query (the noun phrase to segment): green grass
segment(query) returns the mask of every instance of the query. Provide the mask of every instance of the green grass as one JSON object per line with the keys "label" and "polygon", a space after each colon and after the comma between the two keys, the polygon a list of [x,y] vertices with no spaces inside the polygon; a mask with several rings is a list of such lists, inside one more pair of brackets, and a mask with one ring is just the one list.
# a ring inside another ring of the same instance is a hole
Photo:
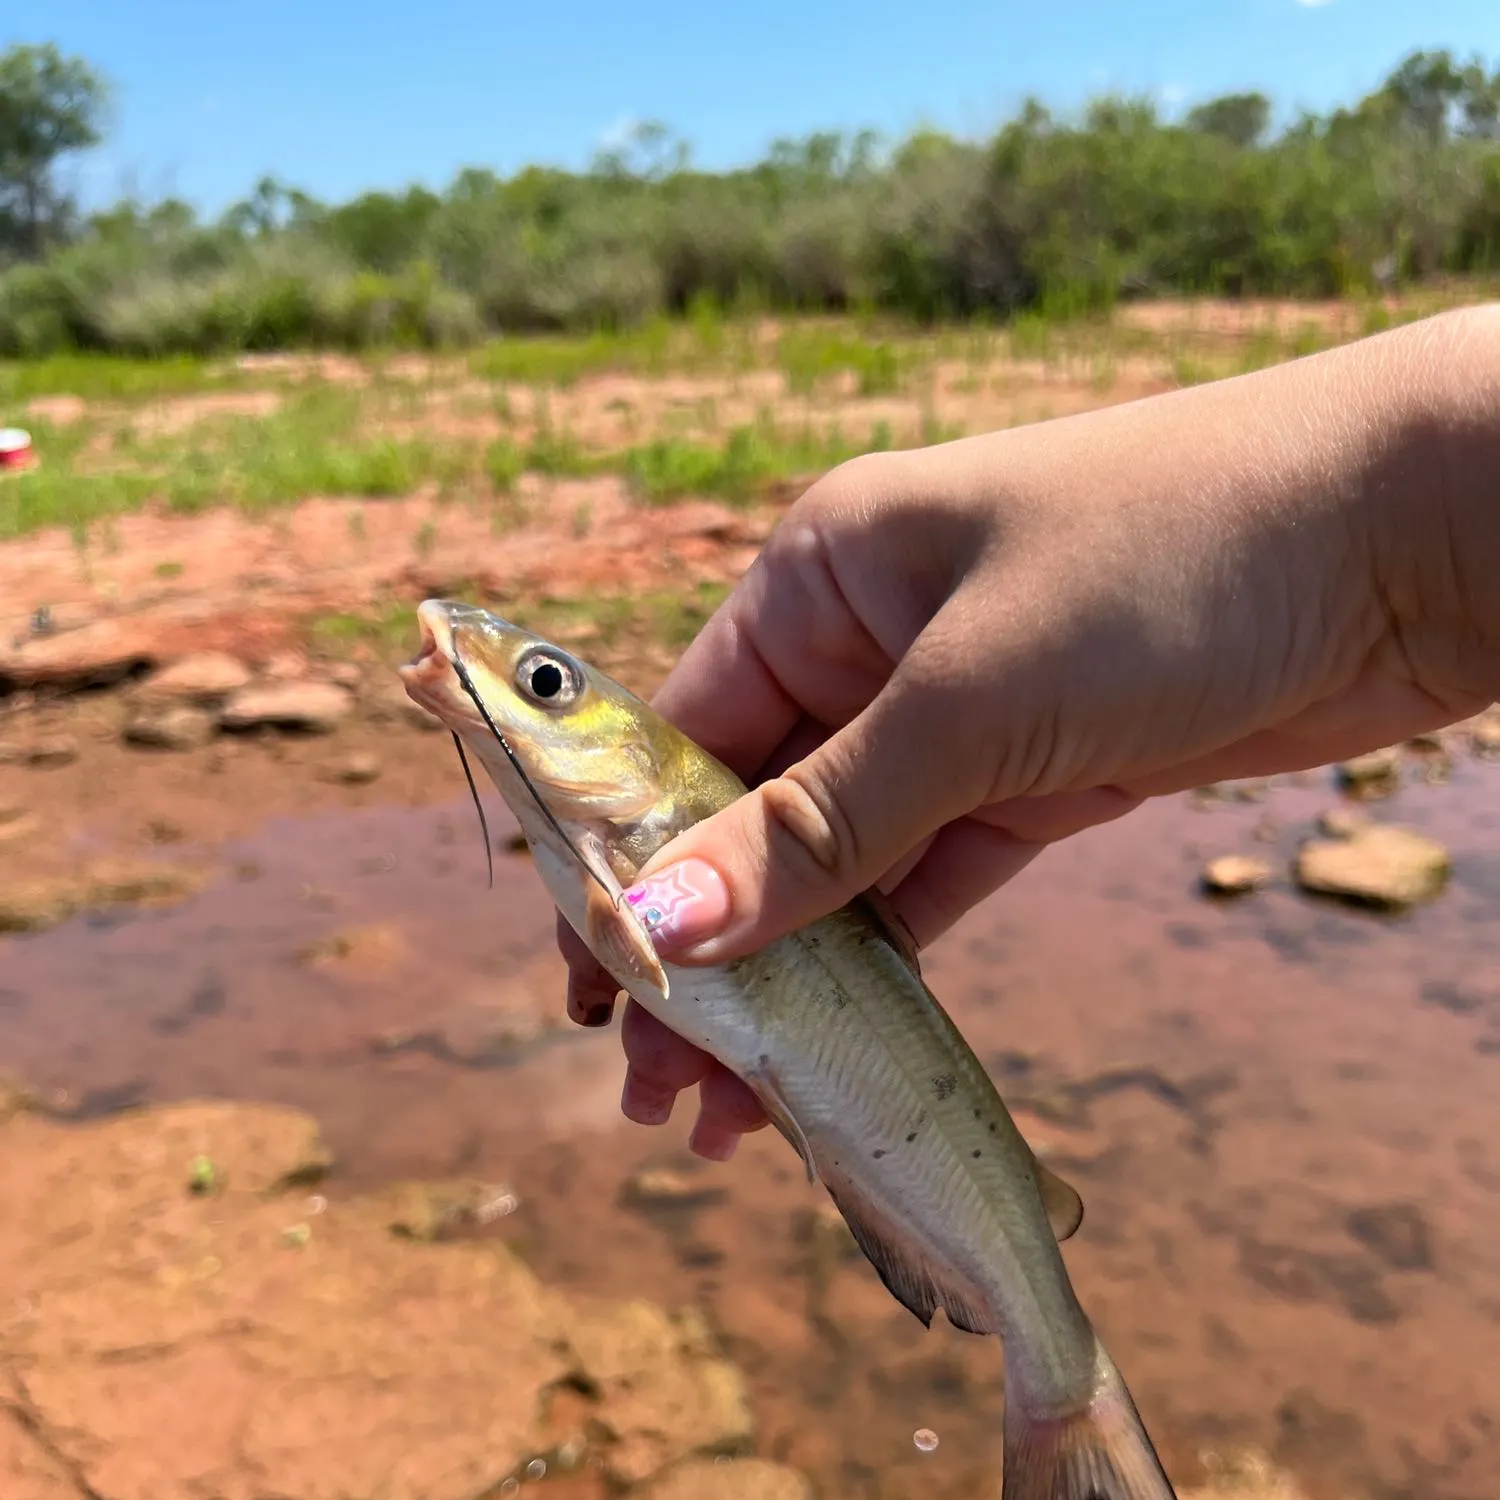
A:
{"label": "green grass", "polygon": [[37,397],[67,394],[93,400],[138,400],[174,396],[244,384],[244,375],[233,366],[183,355],[153,360],[98,354],[59,354],[31,361],[0,360],[0,406],[27,401]]}

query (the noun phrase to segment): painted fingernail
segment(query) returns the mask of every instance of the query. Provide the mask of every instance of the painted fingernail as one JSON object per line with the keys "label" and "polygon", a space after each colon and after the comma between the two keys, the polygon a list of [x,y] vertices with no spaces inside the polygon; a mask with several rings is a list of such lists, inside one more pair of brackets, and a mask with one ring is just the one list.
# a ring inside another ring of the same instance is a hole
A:
{"label": "painted fingernail", "polygon": [[595,1028],[607,1026],[611,1019],[613,1007],[611,1002],[601,1001],[586,1007],[582,1017],[582,1026]]}
{"label": "painted fingernail", "polygon": [[700,859],[688,859],[660,870],[626,889],[623,896],[642,921],[657,948],[664,951],[685,948],[715,935],[727,924],[731,907],[728,888],[719,872]]}

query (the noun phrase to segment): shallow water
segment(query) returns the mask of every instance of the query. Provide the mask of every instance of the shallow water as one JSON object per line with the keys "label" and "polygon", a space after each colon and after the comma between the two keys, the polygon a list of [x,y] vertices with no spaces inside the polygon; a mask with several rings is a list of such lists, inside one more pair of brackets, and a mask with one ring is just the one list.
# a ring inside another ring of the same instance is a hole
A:
{"label": "shallow water", "polygon": [[[1190,1484],[1201,1451],[1250,1441],[1273,1452],[1317,1495],[1484,1500],[1500,1453],[1500,1132],[1500,769],[1461,759],[1447,786],[1410,785],[1372,811],[1443,838],[1456,855],[1453,883],[1435,904],[1394,919],[1311,900],[1282,885],[1234,903],[1208,902],[1194,888],[1204,858],[1238,849],[1285,862],[1333,793],[1326,776],[1274,788],[1262,802],[1165,801],[1050,852],[935,947],[923,967],[1035,1141],[1085,1195],[1086,1222],[1065,1251],[1077,1284],[1173,1468]],[[616,1109],[622,1069],[616,1036],[538,1026],[561,1010],[550,904],[525,857],[498,854],[493,892],[469,815],[459,803],[439,811],[382,809],[274,823],[226,852],[227,878],[179,908],[75,923],[0,949],[0,1056],[71,1113],[198,1095],[290,1102],[316,1113],[342,1165],[331,1192],[396,1176],[473,1174],[514,1189],[521,1206],[497,1226],[550,1281],[609,1294],[703,1303],[754,1386],[763,1451],[806,1467],[837,1497],[935,1500],[998,1493],[1001,1362],[997,1345],[941,1326],[925,1333],[831,1229],[789,1148],[770,1131],[749,1139],[731,1166],[696,1165],[682,1151],[691,1111],[658,1132],[623,1123]],[[641,1164],[672,1165],[698,1186],[672,1204],[640,1204],[627,1186]],[[913,1439],[925,1427],[940,1440],[926,1452]]]}

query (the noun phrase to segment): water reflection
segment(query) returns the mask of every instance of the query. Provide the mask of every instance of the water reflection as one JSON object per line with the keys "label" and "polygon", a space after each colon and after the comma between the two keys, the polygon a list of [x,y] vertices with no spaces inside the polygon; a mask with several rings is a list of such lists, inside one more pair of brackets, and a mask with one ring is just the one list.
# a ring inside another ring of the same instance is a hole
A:
{"label": "water reflection", "polygon": [[[1200,1449],[1253,1441],[1299,1472],[1311,1492],[1472,1500],[1488,1493],[1500,1439],[1500,1273],[1489,1248],[1500,1225],[1500,1152],[1495,1129],[1500,1041],[1500,938],[1491,917],[1500,885],[1500,770],[1462,762],[1447,786],[1410,788],[1374,811],[1441,838],[1455,853],[1452,886],[1436,904],[1396,918],[1346,910],[1277,886],[1240,901],[1210,903],[1195,892],[1203,859],[1250,850],[1281,866],[1330,798],[1329,783],[1276,788],[1264,803],[1163,803],[1051,852],[932,951],[926,970],[1035,1140],[1083,1191],[1088,1213],[1066,1254],[1082,1295],[1135,1392],[1169,1463],[1190,1477]],[[995,1343],[920,1325],[892,1302],[777,1136],[752,1137],[731,1167],[706,1167],[683,1153],[687,1113],[659,1132],[620,1122],[618,1040],[563,1025],[550,904],[525,858],[500,855],[491,892],[460,801],[447,811],[385,809],[276,824],[226,854],[231,874],[184,907],[81,923],[5,945],[0,1054],[68,1113],[95,1114],[138,1102],[207,1095],[287,1102],[317,1114],[342,1165],[328,1193],[397,1176],[465,1174],[504,1186],[473,1232],[505,1236],[548,1278],[575,1290],[700,1301],[755,1389],[764,1453],[802,1466],[850,1500],[997,1494],[1002,1371]],[[941,1413],[942,1440],[911,1423],[917,1413]],[[514,825],[493,819],[500,846]]]}

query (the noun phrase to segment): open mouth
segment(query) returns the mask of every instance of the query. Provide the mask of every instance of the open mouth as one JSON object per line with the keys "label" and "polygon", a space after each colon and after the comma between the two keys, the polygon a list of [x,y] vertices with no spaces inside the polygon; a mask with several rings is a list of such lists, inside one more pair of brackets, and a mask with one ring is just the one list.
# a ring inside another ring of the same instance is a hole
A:
{"label": "open mouth", "polygon": [[430,711],[438,711],[438,705],[447,706],[455,695],[458,680],[454,671],[452,628],[447,607],[439,600],[426,600],[417,608],[416,621],[419,633],[419,649],[413,658],[399,667],[398,671],[409,697]]}

